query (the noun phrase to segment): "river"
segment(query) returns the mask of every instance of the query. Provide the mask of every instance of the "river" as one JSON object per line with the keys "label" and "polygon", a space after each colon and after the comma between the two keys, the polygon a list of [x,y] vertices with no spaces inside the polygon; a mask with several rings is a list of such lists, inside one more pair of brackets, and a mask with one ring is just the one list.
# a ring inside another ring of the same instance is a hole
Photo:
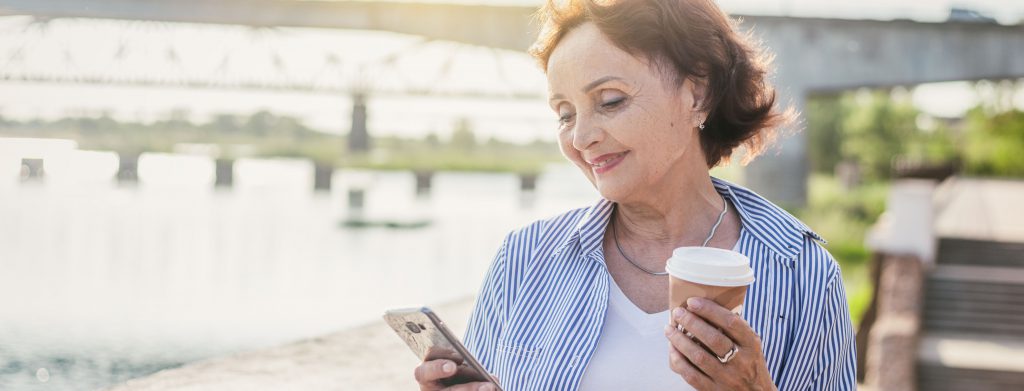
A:
{"label": "river", "polygon": [[[216,189],[210,184],[209,165],[189,156],[152,155],[137,185],[120,185],[107,179],[71,180],[59,170],[43,182],[0,182],[0,390],[91,390],[190,361],[312,337],[377,320],[386,308],[435,304],[475,294],[488,265],[506,232],[533,220],[592,203],[597,194],[575,169],[567,164],[551,166],[543,172],[532,195],[521,192],[517,175],[437,172],[429,195],[416,195],[414,176],[407,172],[336,171],[332,192],[313,192],[311,164],[294,160],[247,160],[236,162],[234,187]],[[430,221],[422,228],[347,228],[340,223],[352,214],[347,199],[351,187],[366,189],[362,216],[369,219]]]}

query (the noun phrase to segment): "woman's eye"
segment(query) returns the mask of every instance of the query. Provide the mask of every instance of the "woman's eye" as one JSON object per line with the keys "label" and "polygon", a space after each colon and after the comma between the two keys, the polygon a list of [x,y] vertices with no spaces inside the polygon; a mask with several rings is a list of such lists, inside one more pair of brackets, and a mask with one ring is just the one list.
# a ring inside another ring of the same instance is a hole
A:
{"label": "woman's eye", "polygon": [[601,104],[601,107],[605,109],[610,109],[614,108],[618,106],[623,102],[625,101],[625,98],[616,98]]}
{"label": "woman's eye", "polygon": [[559,124],[563,126],[568,124],[572,119],[574,115],[575,114],[565,114],[559,117]]}

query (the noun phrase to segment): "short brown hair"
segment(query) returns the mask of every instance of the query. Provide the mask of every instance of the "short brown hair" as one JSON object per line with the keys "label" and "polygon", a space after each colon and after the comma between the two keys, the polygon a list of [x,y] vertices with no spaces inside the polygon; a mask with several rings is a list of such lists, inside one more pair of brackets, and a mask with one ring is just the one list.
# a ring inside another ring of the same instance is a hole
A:
{"label": "short brown hair", "polygon": [[549,58],[555,47],[569,30],[590,21],[617,47],[631,54],[651,61],[680,85],[688,78],[697,78],[705,83],[707,91],[701,110],[710,113],[700,134],[701,145],[709,168],[728,161],[736,147],[743,145],[747,148],[744,164],[758,155],[775,139],[778,127],[788,124],[794,118],[791,108],[781,112],[775,108],[776,92],[767,79],[772,59],[750,35],[738,33],[738,23],[730,18],[710,0],[567,0],[559,4],[550,0],[537,14],[544,27],[530,51],[546,72]]}

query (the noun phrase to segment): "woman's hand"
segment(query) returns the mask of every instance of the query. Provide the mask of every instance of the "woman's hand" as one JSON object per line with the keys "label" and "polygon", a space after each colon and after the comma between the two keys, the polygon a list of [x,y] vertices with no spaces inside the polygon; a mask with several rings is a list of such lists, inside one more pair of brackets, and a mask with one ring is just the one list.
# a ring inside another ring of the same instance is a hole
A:
{"label": "woman's hand", "polygon": [[[728,310],[711,300],[696,297],[687,300],[688,310],[680,307],[673,310],[673,320],[716,353],[717,357],[710,353],[682,332],[671,326],[666,326],[666,336],[671,342],[669,357],[671,369],[683,377],[690,385],[699,390],[775,390],[762,352],[760,339],[748,324],[738,315]],[[732,358],[723,364],[718,357],[725,357],[735,345],[736,350]]]}
{"label": "woman's hand", "polygon": [[441,359],[425,361],[415,368],[414,376],[420,387],[420,391],[433,391],[437,390],[450,391],[497,391],[493,384],[485,382],[474,382],[448,386],[443,385],[441,380],[452,376],[456,374],[457,366],[453,361]]}

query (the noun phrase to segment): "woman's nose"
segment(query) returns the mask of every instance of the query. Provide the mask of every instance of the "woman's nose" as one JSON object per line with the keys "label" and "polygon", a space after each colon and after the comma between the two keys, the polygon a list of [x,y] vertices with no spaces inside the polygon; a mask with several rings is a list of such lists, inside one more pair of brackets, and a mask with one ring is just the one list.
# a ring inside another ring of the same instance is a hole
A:
{"label": "woman's nose", "polygon": [[598,124],[578,116],[573,132],[573,137],[572,144],[576,150],[583,151],[589,148],[599,142],[603,139],[604,132]]}

